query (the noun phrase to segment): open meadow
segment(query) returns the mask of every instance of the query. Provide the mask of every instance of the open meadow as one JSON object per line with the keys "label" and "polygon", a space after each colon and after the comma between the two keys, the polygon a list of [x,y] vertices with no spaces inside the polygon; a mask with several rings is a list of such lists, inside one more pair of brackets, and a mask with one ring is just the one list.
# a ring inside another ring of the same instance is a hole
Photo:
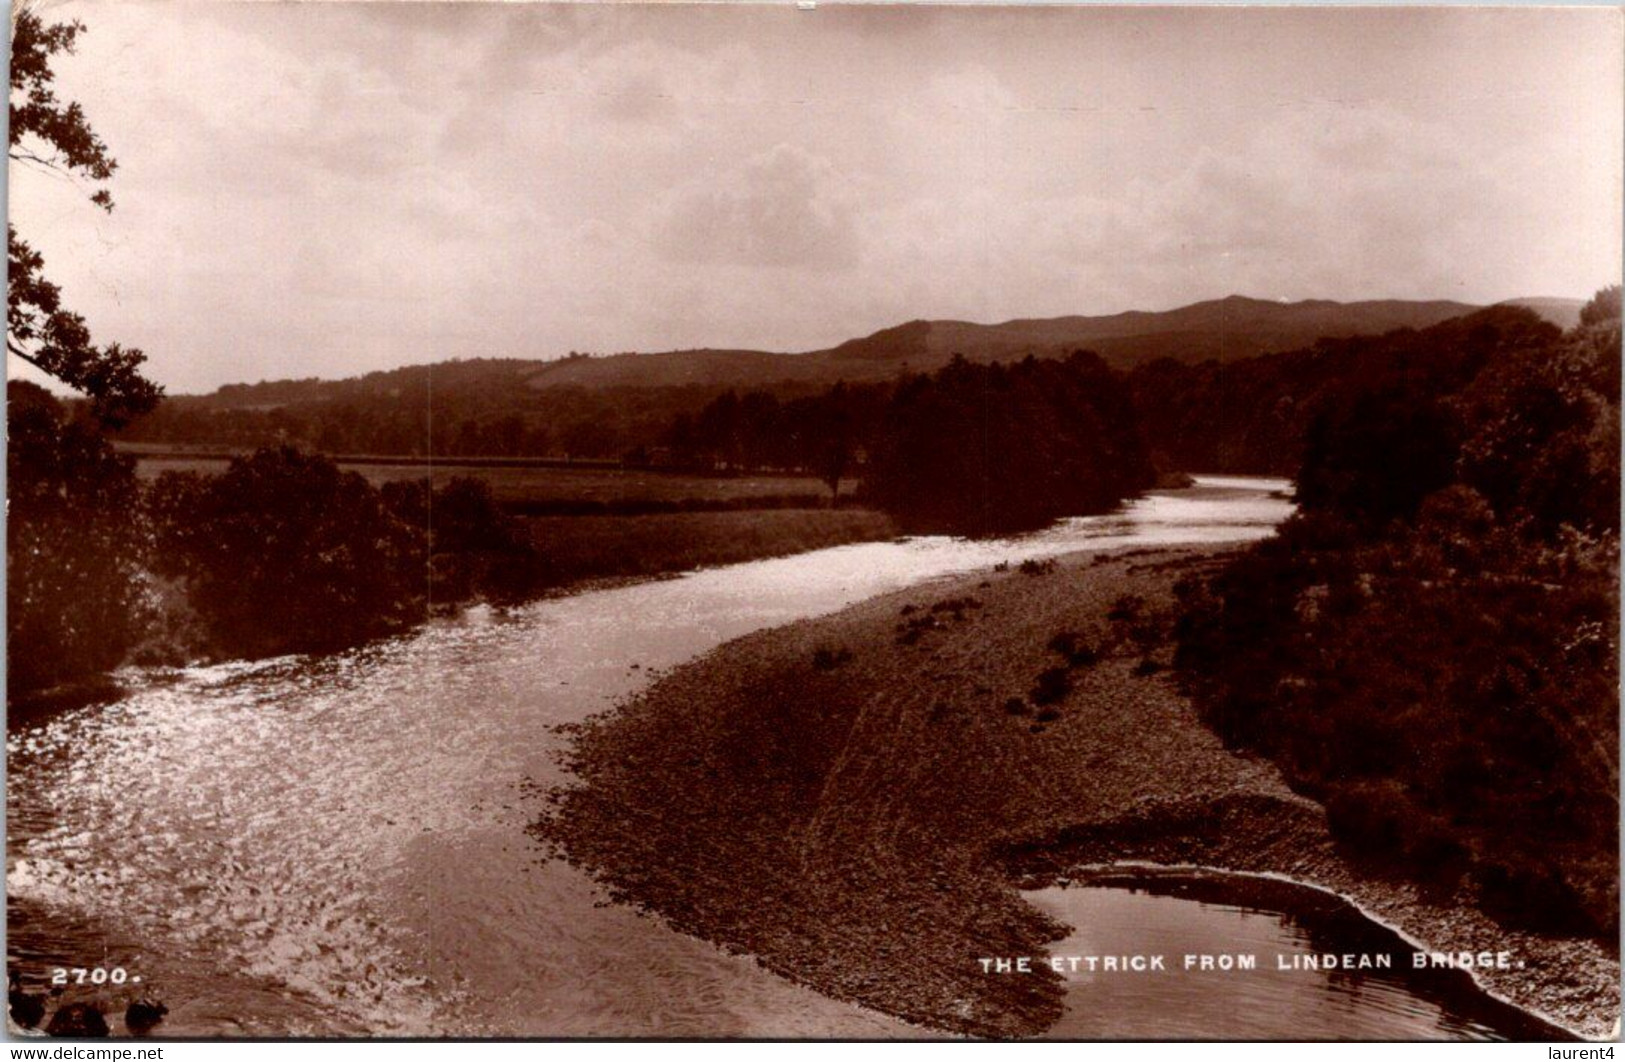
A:
{"label": "open meadow", "polygon": [[[777,474],[707,475],[599,464],[559,465],[458,461],[429,465],[420,459],[354,458],[337,457],[341,469],[358,472],[375,486],[409,479],[430,479],[437,489],[453,478],[472,477],[488,482],[498,503],[514,514],[532,516],[621,515],[667,512],[828,507],[829,488],[815,477]],[[137,475],[152,480],[168,470],[217,475],[227,467],[227,456],[176,451],[144,452],[131,447],[138,459]],[[842,502],[854,495],[858,481],[849,479],[842,482]]]}

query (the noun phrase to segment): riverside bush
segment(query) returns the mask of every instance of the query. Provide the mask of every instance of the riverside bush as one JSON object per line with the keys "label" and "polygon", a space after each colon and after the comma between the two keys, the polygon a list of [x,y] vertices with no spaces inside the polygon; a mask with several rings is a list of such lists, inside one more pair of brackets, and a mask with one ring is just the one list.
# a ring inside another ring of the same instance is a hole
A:
{"label": "riverside bush", "polygon": [[1154,484],[1155,476],[1124,379],[1093,353],[1077,352],[1064,359],[1027,359],[1011,365],[973,363],[958,357],[936,373],[902,379],[886,405],[864,489],[868,496],[910,530],[986,535],[1036,529],[1060,517],[1105,511]]}
{"label": "riverside bush", "polygon": [[153,535],[152,569],[184,587],[185,601],[207,631],[206,644],[194,648],[209,656],[260,656],[291,652],[329,651],[404,629],[428,616],[431,606],[453,605],[476,598],[513,601],[540,581],[540,560],[533,545],[492,500],[486,483],[455,479],[433,494],[421,483],[391,484],[381,492],[356,473],[341,471],[327,458],[283,447],[233,459],[226,472],[210,478],[193,473],[165,473],[149,488],[147,509]]}
{"label": "riverside bush", "polygon": [[7,554],[8,688],[17,693],[88,676],[117,666],[136,642],[150,609],[140,561],[145,551],[139,525],[140,493],[132,459],[115,453],[92,423],[71,417],[61,402],[36,385],[14,380],[8,387]]}
{"label": "riverside bush", "polygon": [[[1439,361],[1477,366],[1456,376],[1451,390],[1416,392],[1438,381],[1403,371],[1361,382],[1358,393],[1340,394],[1319,414],[1299,477],[1299,513],[1201,589],[1182,592],[1176,660],[1204,718],[1228,744],[1270,755],[1295,787],[1326,802],[1333,833],[1368,856],[1386,853],[1394,866],[1417,879],[1464,879],[1484,910],[1507,923],[1615,938],[1617,924],[1618,319],[1591,323],[1562,338],[1496,313],[1453,330],[1461,347],[1439,351]],[[1385,425],[1427,425],[1416,440],[1387,435]]]}

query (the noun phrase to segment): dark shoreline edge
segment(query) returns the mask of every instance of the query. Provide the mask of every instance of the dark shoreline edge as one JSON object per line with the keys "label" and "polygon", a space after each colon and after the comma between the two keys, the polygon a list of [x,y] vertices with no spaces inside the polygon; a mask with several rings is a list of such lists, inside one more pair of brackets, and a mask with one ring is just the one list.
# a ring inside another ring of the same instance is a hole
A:
{"label": "dark shoreline edge", "polygon": [[[19,732],[82,707],[117,701],[133,689],[125,672],[172,673],[194,668],[267,665],[273,662],[336,657],[400,639],[410,639],[432,624],[458,622],[473,609],[488,608],[501,612],[524,609],[549,601],[654,582],[674,580],[701,571],[743,563],[783,558],[817,550],[898,539],[897,526],[878,512],[850,507],[827,509],[787,509],[703,511],[616,516],[522,518],[529,534],[536,534],[536,523],[580,521],[598,531],[606,522],[633,526],[645,520],[721,518],[747,520],[758,513],[768,521],[781,524],[802,517],[813,517],[809,533],[800,539],[777,527],[756,541],[734,538],[688,554],[656,558],[652,563],[632,563],[628,557],[644,557],[648,550],[623,547],[620,556],[607,565],[587,565],[592,574],[575,575],[556,585],[545,586],[524,600],[494,604],[481,598],[437,605],[407,627],[330,652],[281,654],[259,657],[228,656],[200,657],[178,665],[132,664],[39,689],[7,694],[4,712],[6,732]],[[546,551],[551,544],[544,539],[537,544]]]}
{"label": "dark shoreline edge", "polygon": [[[1270,871],[1243,871],[1196,864],[1177,865],[1144,861],[1122,860],[1108,863],[1074,865],[1060,877],[1052,873],[1017,875],[1023,890],[1034,888],[1109,886],[1233,905],[1245,896],[1247,905],[1270,911],[1294,909],[1305,896],[1319,898],[1318,906],[1332,906],[1344,920],[1355,919],[1362,923],[1362,934],[1381,934],[1394,939],[1400,946],[1418,952],[1428,951],[1427,946],[1335,890]],[[1582,1042],[1586,1040],[1541,1013],[1518,1006],[1486,986],[1473,969],[1455,968],[1433,971],[1437,975],[1455,983],[1449,986],[1451,995],[1467,1005],[1472,1013],[1519,1040]]]}
{"label": "dark shoreline edge", "polygon": [[[1526,958],[1528,969],[1474,976],[1485,993],[1577,1037],[1608,1038],[1619,1011],[1618,963],[1594,943],[1508,931],[1463,904],[1422,897],[1414,887],[1360,872],[1331,841],[1321,806],[1288,790],[1270,765],[1224,750],[1165,677],[1137,673],[1132,655],[1095,663],[1047,725],[1001,710],[1053,657],[1044,644],[1058,625],[1099,631],[1109,602],[1126,593],[1166,600],[1176,579],[1221,559],[1229,547],[1135,549],[1068,555],[1049,575],[985,574],[936,581],[861,603],[835,615],[750,635],[683,666],[625,704],[576,727],[571,764],[580,782],[551,793],[555,811],[533,827],[536,836],[601,880],[612,896],[822,992],[934,1029],[976,1036],[1032,1036],[1058,1015],[1060,987],[1036,976],[1015,989],[982,984],[949,965],[968,945],[989,954],[1037,954],[1064,929],[1022,902],[1015,888],[1014,857],[1042,852],[1050,867],[1027,866],[1027,878],[1089,863],[1138,861],[1270,875],[1337,895],[1425,951],[1508,950]],[[1006,777],[1010,793],[989,793],[1001,770],[1064,775],[1053,785]],[[906,614],[945,617],[917,643],[903,641]],[[812,662],[817,649],[848,649],[854,659],[821,669]],[[910,954],[932,972],[922,977],[897,957]],[[969,820],[944,802],[974,809],[990,821]]]}

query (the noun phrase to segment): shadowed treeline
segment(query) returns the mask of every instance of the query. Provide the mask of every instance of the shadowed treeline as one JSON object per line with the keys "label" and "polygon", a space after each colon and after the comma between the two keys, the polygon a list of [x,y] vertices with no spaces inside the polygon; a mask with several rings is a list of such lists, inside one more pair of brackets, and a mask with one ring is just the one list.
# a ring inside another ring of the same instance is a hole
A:
{"label": "shadowed treeline", "polygon": [[1010,366],[975,364],[959,359],[933,375],[904,379],[896,388],[881,426],[865,494],[911,528],[979,534],[1033,530],[1063,516],[1102,512],[1153,484],[1155,477],[1124,379],[1092,353],[1076,353],[1063,360],[1028,359]]}
{"label": "shadowed treeline", "polygon": [[1229,742],[1269,754],[1294,785],[1326,803],[1337,836],[1366,856],[1438,890],[1469,889],[1483,908],[1513,924],[1614,940],[1617,934],[1617,702],[1620,325],[1617,287],[1590,303],[1580,327],[1567,335],[1510,311],[1489,311],[1432,330],[1363,342],[1360,373],[1329,386],[1305,430],[1305,455],[1297,476],[1300,513],[1206,586],[1188,585],[1178,662],[1207,721]]}
{"label": "shadowed treeline", "polygon": [[890,513],[908,530],[973,534],[1007,533],[1037,529],[1060,517],[1106,511],[1155,480],[1125,379],[1092,353],[1077,352],[1063,359],[1027,359],[1011,364],[979,364],[958,357],[933,374],[902,376],[895,384],[852,387],[839,383],[823,394],[781,403],[768,391],[726,392],[691,417],[681,414],[665,437],[678,463],[709,468],[796,467],[817,473],[831,489],[846,474],[863,478],[859,498]]}
{"label": "shadowed treeline", "polygon": [[459,478],[432,492],[420,481],[373,485],[324,458],[283,447],[233,459],[220,476],[172,471],[145,485],[135,477],[133,458],[115,453],[90,423],[72,418],[60,403],[35,385],[13,381],[9,388],[8,689],[14,694],[87,677],[128,662],[163,663],[337,649],[406,628],[441,607],[476,599],[515,601],[535,592],[547,578],[540,555],[523,528],[495,505],[485,482]]}
{"label": "shadowed treeline", "polygon": [[[433,491],[422,478],[374,485],[326,457],[282,445],[232,459],[220,475],[171,470],[144,484],[135,475],[133,458],[116,453],[83,404],[65,405],[34,384],[11,384],[11,690],[16,694],[90,677],[124,663],[179,664],[197,660],[335,650],[408,628],[438,610],[475,600],[511,603],[583,578],[648,574],[889,535],[895,527],[884,515],[806,511],[792,520],[722,516],[807,502],[777,497],[713,503],[717,518],[704,527],[676,520],[632,527],[517,520],[515,512],[679,515],[632,499],[611,504],[568,499],[500,505],[486,480],[456,477]],[[728,393],[671,433],[704,460],[735,466],[762,459],[775,438],[782,457],[815,467],[833,497],[849,473],[861,469],[867,480],[858,497],[910,530],[981,534],[1033,530],[1059,517],[1102,511],[1150,484],[1153,477],[1123,379],[1091,354],[989,367],[957,360],[933,375],[906,378],[889,390],[835,388],[797,404]],[[626,546],[612,564],[579,541],[586,532]],[[660,532],[684,534],[682,542],[659,541]],[[769,429],[799,424],[784,438]]]}

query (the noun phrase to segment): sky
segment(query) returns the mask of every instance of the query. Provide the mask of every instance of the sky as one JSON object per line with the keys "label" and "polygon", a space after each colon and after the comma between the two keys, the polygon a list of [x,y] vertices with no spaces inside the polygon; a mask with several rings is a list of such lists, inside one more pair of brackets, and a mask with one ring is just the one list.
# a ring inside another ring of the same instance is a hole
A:
{"label": "sky", "polygon": [[83,186],[12,163],[9,214],[98,339],[143,348],[153,377],[177,393],[233,382],[357,373],[455,357],[557,357],[568,353],[691,348],[818,349],[917,317],[986,320],[1168,308],[1233,293],[1283,299],[1586,297],[1621,274],[1622,14],[1611,9],[1179,9],[546,4],[106,2],[49,3],[44,20],[80,19],[87,28],[76,54],[57,60],[59,94],[79,102],[118,160],[111,215],[87,203]]}

